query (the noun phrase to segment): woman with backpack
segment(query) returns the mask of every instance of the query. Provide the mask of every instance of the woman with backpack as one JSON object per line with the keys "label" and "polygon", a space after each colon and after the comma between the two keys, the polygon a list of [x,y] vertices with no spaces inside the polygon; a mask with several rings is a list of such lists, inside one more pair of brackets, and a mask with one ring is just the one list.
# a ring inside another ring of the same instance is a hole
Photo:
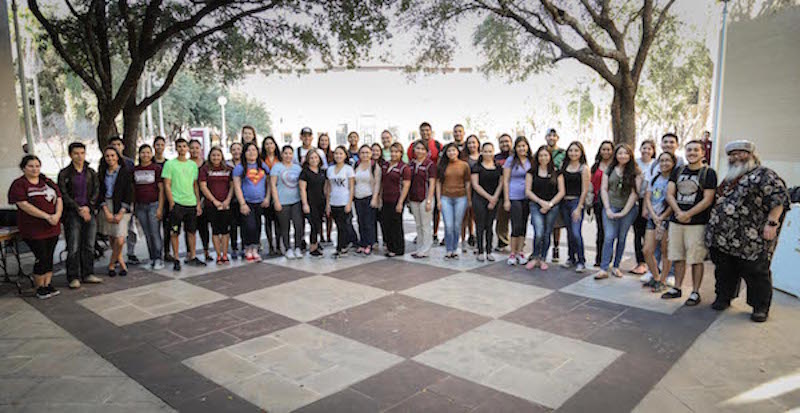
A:
{"label": "woman with backpack", "polygon": [[242,163],[233,170],[233,179],[236,196],[239,204],[243,223],[243,248],[247,262],[261,262],[261,257],[258,251],[260,245],[261,221],[263,210],[269,205],[271,195],[268,189],[269,175],[270,171],[268,166],[260,160],[257,146],[253,142],[245,144]]}

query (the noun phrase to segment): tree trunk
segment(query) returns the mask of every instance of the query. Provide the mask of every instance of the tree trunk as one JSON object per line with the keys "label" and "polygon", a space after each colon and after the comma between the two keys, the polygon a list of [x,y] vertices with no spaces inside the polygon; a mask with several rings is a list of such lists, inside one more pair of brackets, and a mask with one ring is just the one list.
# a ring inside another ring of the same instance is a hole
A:
{"label": "tree trunk", "polygon": [[135,154],[137,150],[138,134],[142,112],[142,111],[138,109],[136,99],[137,95],[134,90],[127,99],[122,111],[123,115],[123,139],[125,146],[124,155],[135,159]]}
{"label": "tree trunk", "polygon": [[[115,114],[110,114],[109,112],[100,110],[99,113],[99,121],[97,127],[97,140],[99,148],[102,151],[108,143],[109,138],[118,134],[117,126],[115,122]],[[99,102],[97,106],[103,106]]]}
{"label": "tree trunk", "polygon": [[636,139],[635,102],[636,88],[629,77],[623,81],[623,86],[619,88],[615,88],[611,108],[612,128],[614,144],[625,143],[634,146]]}

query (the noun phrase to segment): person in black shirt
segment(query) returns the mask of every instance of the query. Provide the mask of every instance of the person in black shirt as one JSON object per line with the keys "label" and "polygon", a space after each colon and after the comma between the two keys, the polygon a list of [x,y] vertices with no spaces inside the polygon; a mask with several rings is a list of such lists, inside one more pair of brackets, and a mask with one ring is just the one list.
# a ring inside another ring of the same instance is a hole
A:
{"label": "person in black shirt", "polygon": [[478,161],[471,169],[471,180],[473,191],[473,206],[477,235],[478,261],[494,261],[495,259],[492,254],[493,228],[492,228],[502,188],[500,184],[503,170],[495,164],[494,156],[494,147],[492,143],[486,141],[481,148],[481,154]]}
{"label": "person in black shirt", "polygon": [[302,205],[303,212],[307,217],[311,225],[310,242],[310,250],[309,254],[313,257],[322,257],[323,255],[319,248],[318,242],[322,237],[322,221],[325,214],[325,207],[326,203],[324,189],[326,178],[326,174],[322,167],[322,161],[319,153],[315,151],[310,151],[307,156],[300,174],[298,183]]}

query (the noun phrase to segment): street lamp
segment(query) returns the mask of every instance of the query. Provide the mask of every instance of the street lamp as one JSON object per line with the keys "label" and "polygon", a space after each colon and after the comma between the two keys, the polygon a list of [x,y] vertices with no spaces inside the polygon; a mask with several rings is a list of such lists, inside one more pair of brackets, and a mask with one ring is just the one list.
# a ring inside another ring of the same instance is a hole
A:
{"label": "street lamp", "polygon": [[221,129],[222,127],[221,134],[221,145],[223,148],[227,147],[227,137],[226,126],[225,111],[225,107],[228,102],[228,98],[223,95],[218,97],[217,101],[221,108]]}

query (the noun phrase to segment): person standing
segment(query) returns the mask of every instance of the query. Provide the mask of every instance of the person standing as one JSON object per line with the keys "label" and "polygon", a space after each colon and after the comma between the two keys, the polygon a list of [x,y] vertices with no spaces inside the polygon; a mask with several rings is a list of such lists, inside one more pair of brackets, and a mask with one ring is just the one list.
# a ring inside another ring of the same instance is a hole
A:
{"label": "person standing", "polygon": [[559,207],[562,221],[566,223],[568,243],[568,260],[561,265],[565,268],[570,268],[574,266],[577,273],[585,272],[585,251],[582,233],[583,212],[590,189],[590,183],[591,177],[583,145],[578,141],[573,141],[566,149],[567,156],[560,170],[564,180],[565,195]]}
{"label": "person standing", "polygon": [[614,144],[610,141],[602,141],[595,158],[595,161],[591,169],[592,201],[592,207],[590,211],[594,216],[597,228],[596,241],[596,254],[594,267],[600,267],[603,255],[603,247],[605,239],[604,231],[603,214],[604,207],[600,194],[602,185],[602,181],[608,167],[612,161],[614,150]]}
{"label": "person standing", "polygon": [[549,248],[550,239],[558,212],[559,203],[565,194],[564,179],[558,172],[554,165],[548,148],[545,144],[537,150],[532,160],[532,167],[528,170],[525,180],[525,194],[530,206],[531,223],[534,229],[534,237],[532,259],[527,263],[526,268],[532,270],[538,266],[543,270],[547,270],[548,266],[546,262],[547,252]]}
{"label": "person standing", "polygon": [[[497,210],[497,221],[495,231],[498,241],[497,246],[495,249],[496,252],[504,252],[510,243],[509,236],[509,213],[502,205],[498,208],[494,208]],[[495,165],[502,170],[506,161],[511,156],[512,141],[510,135],[506,134],[502,134],[498,139],[498,146],[500,151],[494,157]]]}
{"label": "person standing", "polygon": [[[281,238],[287,259],[299,259],[303,257],[301,247],[303,240],[303,214],[298,185],[299,178],[302,168],[297,164],[293,162],[293,148],[287,144],[281,151],[281,162],[275,164],[270,171],[272,198],[278,221]],[[294,250],[289,242],[290,224],[294,229]]]}
{"label": "person standing", "polygon": [[415,156],[408,165],[411,171],[411,182],[408,195],[410,209],[415,221],[417,236],[417,247],[415,252],[410,255],[414,258],[419,259],[428,257],[433,243],[432,234],[432,223],[433,201],[436,185],[436,168],[428,154],[428,146],[420,141],[416,141],[413,145]]}
{"label": "person standing", "polygon": [[[546,146],[551,155],[552,161],[555,167],[556,171],[560,171],[563,163],[566,157],[566,150],[558,147],[559,136],[554,128],[550,128],[545,136]],[[565,227],[566,223],[561,219],[561,215],[557,213],[552,234],[552,244],[553,248],[552,255],[552,262],[557,264],[560,260],[560,255],[559,248],[561,229]]]}
{"label": "person standing", "polygon": [[465,132],[464,126],[460,124],[455,124],[452,131],[453,133],[453,142],[456,146],[459,152],[459,156],[462,156],[466,149]]}
{"label": "person standing", "polygon": [[481,148],[481,154],[477,162],[471,168],[472,206],[474,211],[477,236],[477,259],[480,263],[486,260],[492,262],[496,259],[492,256],[493,237],[493,224],[502,189],[501,181],[503,172],[501,168],[494,163],[494,145],[490,142],[485,142]]}
{"label": "person standing", "polygon": [[382,174],[381,191],[382,207],[381,212],[384,229],[383,235],[386,251],[385,256],[392,257],[405,254],[405,243],[402,219],[403,206],[409,191],[411,181],[411,169],[402,160],[403,148],[402,144],[396,142],[391,145],[391,160],[382,166]]}
{"label": "person standing", "polygon": [[63,209],[62,221],[64,225],[65,238],[67,250],[66,274],[69,287],[73,289],[80,288],[81,283],[101,283],[102,279],[94,275],[94,247],[97,229],[97,222],[93,213],[96,208],[99,190],[96,172],[85,162],[85,145],[80,142],[74,142],[69,145],[68,150],[72,162],[59,172],[58,179],[58,186],[62,195]]}
{"label": "person standing", "polygon": [[711,138],[711,134],[708,130],[704,131],[702,136],[702,140],[704,151],[704,158],[706,165],[711,166],[713,145]]}
{"label": "person standing", "polygon": [[747,287],[747,304],[752,307],[751,321],[764,322],[768,319],[772,295],[771,262],[784,213],[789,209],[789,197],[785,183],[774,171],[762,165],[756,153],[755,144],[745,139],[729,142],[724,148],[728,157],[728,171],[717,191],[716,203],[711,208],[709,221],[705,233],[705,245],[710,248],[711,258],[715,265],[716,287],[716,298],[712,305],[713,310],[721,311],[730,306],[730,301],[736,296],[741,278],[745,280]]}
{"label": "person standing", "polygon": [[[242,239],[242,252],[239,251],[240,230],[242,229],[242,221],[240,212],[238,199],[234,199],[230,204],[230,238],[231,258],[235,259],[240,258],[244,258],[244,245]],[[242,162],[242,154],[243,146],[240,142],[235,142],[230,145],[229,150],[232,158],[226,162],[227,167],[232,171]]]}
{"label": "person standing", "polygon": [[379,199],[381,175],[381,170],[378,164],[371,161],[372,149],[367,145],[362,145],[359,151],[359,157],[362,161],[358,163],[354,171],[355,184],[354,189],[354,201],[357,215],[359,231],[359,246],[356,252],[370,255],[372,251],[372,246],[377,242],[377,223],[376,219],[377,209],[379,205]]}
{"label": "person standing", "polygon": [[312,145],[313,141],[313,133],[311,128],[307,127],[302,127],[300,135],[301,145],[295,154],[295,163],[302,166],[305,162],[306,157],[309,152],[314,151],[319,153],[323,162],[323,169],[327,169],[328,165],[327,158],[324,151]]}
{"label": "person standing", "polygon": [[187,251],[185,261],[188,265],[197,266],[206,266],[206,263],[198,259],[195,254],[196,242],[197,217],[202,213],[202,209],[198,202],[200,198],[198,181],[199,171],[197,163],[187,158],[189,143],[181,137],[174,141],[178,157],[166,162],[162,174],[166,197],[170,207],[171,244],[175,257],[173,264],[173,271],[181,271],[181,262],[178,255],[179,247],[179,236],[182,225],[185,232]]}
{"label": "person standing", "polygon": [[357,132],[353,131],[347,135],[347,140],[349,145],[346,150],[347,156],[346,162],[352,167],[359,161],[359,148],[358,144],[360,138]]}
{"label": "person standing", "polygon": [[[319,135],[318,142],[318,148],[325,154],[320,158],[329,165],[334,163],[333,156],[333,150],[331,146],[330,138],[326,132]],[[332,243],[331,239],[331,235],[334,224],[331,216],[326,214],[323,201],[323,214],[324,212],[323,220],[325,227],[324,232],[321,233],[320,247],[322,243],[328,245]]]}
{"label": "person standing", "polygon": [[639,193],[639,199],[637,203],[638,212],[633,225],[634,233],[634,248],[637,262],[637,266],[630,271],[631,273],[642,276],[648,271],[643,252],[643,246],[649,212],[644,205],[644,198],[647,191],[647,187],[653,176],[650,173],[654,161],[656,150],[654,140],[647,139],[642,142],[640,146],[640,157],[636,159],[637,164],[643,176],[642,183]]}
{"label": "person standing", "polygon": [[504,162],[503,185],[504,203],[503,208],[510,214],[511,228],[511,252],[507,261],[507,265],[525,265],[528,261],[522,252],[528,222],[527,222],[529,211],[528,203],[525,193],[525,183],[527,172],[531,167],[531,151],[528,141],[523,135],[516,139],[512,155]]}
{"label": "person standing", "polygon": [[142,226],[148,249],[151,269],[158,270],[165,268],[162,260],[163,240],[160,228],[163,215],[164,194],[161,176],[162,168],[153,162],[153,151],[149,145],[145,144],[139,147],[139,163],[134,170],[134,193],[135,205],[134,212],[139,222]]}
{"label": "person standing", "polygon": [[128,271],[127,265],[122,256],[122,249],[131,219],[131,213],[134,197],[133,170],[127,167],[126,163],[120,163],[122,157],[114,147],[108,145],[103,152],[103,161],[99,169],[99,193],[101,198],[98,203],[99,211],[99,231],[104,235],[108,236],[112,244],[112,251],[108,266],[108,276],[113,277],[117,276],[116,263],[120,266],[119,276],[126,276]]}
{"label": "person standing", "polygon": [[355,176],[352,168],[348,163],[348,150],[341,145],[334,150],[334,160],[335,164],[328,168],[326,173],[327,179],[325,187],[327,205],[326,210],[330,212],[336,224],[337,230],[337,240],[336,251],[333,257],[338,258],[346,256],[356,236],[352,223],[352,207],[354,194]]}
{"label": "person standing", "polygon": [[[279,236],[280,231],[278,225],[277,215],[274,208],[274,198],[270,197],[270,203],[267,207],[262,209],[264,220],[264,228],[268,246],[268,257],[276,257],[281,255]],[[277,163],[281,162],[281,157],[278,145],[274,138],[268,135],[262,140],[261,154],[260,158],[262,162],[266,164],[269,170]],[[238,202],[233,203],[238,205]]]}
{"label": "person standing", "polygon": [[[431,125],[427,122],[422,122],[419,127],[420,139],[428,148],[428,154],[434,165],[438,165],[439,155],[442,149],[442,145],[434,139]],[[440,207],[436,198],[433,210],[433,226],[432,231],[434,243],[438,242],[438,232],[440,217]],[[414,156],[412,144],[407,151],[407,159],[412,159]],[[444,245],[444,240],[443,242],[439,245]]]}
{"label": "person standing", "polygon": [[257,144],[257,135],[256,131],[253,126],[247,125],[243,125],[240,133],[241,135],[241,141],[242,145],[249,143]]}
{"label": "person standing", "polygon": [[62,194],[58,186],[40,172],[41,162],[35,155],[25,155],[19,165],[24,174],[13,181],[8,192],[8,201],[17,207],[17,226],[21,237],[33,253],[35,259],[33,272],[36,295],[39,299],[48,299],[61,293],[51,285],[54,252],[61,230],[59,225],[63,210]]}
{"label": "person standing", "polygon": [[[200,189],[204,195],[205,201],[203,212],[206,216],[206,220],[211,224],[212,232],[212,241],[216,254],[216,264],[226,264],[230,262],[228,255],[228,247],[231,217],[231,211],[230,207],[234,192],[234,185],[232,185],[232,170],[225,164],[223,152],[218,146],[213,146],[209,152],[208,161],[200,168],[198,177]],[[266,174],[264,174],[261,185],[266,193]]]}
{"label": "person standing", "polygon": [[668,152],[663,152],[657,159],[660,166],[660,173],[652,178],[647,186],[647,191],[645,197],[645,207],[648,213],[648,220],[643,253],[653,278],[644,283],[643,287],[650,287],[652,292],[659,293],[666,289],[663,275],[669,273],[671,269],[671,263],[667,256],[663,256],[661,272],[655,254],[656,249],[660,244],[662,251],[667,251],[668,241],[667,232],[672,211],[666,201],[667,188],[673,171],[677,162],[675,155]]}
{"label": "person standing", "polygon": [[[127,262],[132,265],[139,265],[140,261],[135,253],[135,249],[138,238],[138,229],[135,223],[135,217],[132,216],[130,225],[128,225],[128,232],[126,240],[127,252]],[[125,146],[123,138],[117,135],[110,138],[107,144],[115,148],[121,157],[120,164],[126,166],[130,171],[134,171],[135,164],[134,160],[124,154]],[[134,212],[129,210],[130,213]]]}
{"label": "person standing", "polygon": [[666,300],[682,297],[682,284],[688,263],[692,271],[692,292],[686,302],[686,306],[695,306],[701,302],[699,291],[704,273],[704,261],[708,251],[704,243],[704,229],[709,220],[717,185],[717,176],[715,171],[704,164],[702,141],[693,140],[687,143],[685,148],[688,165],[676,168],[671,175],[666,201],[674,212],[669,228],[668,256],[675,269],[675,285],[661,296]]}
{"label": "person standing", "polygon": [[244,145],[242,162],[233,171],[233,185],[242,218],[243,229],[242,234],[245,259],[249,262],[261,262],[261,257],[259,251],[263,209],[270,203],[269,186],[270,169],[264,162],[260,160],[258,150],[255,144],[249,143]]}
{"label": "person standing", "polygon": [[[389,162],[391,158],[391,146],[395,141],[395,140],[392,134],[389,130],[384,130],[381,134],[381,144],[373,143],[372,148],[374,152],[375,146],[377,144],[384,162]],[[409,155],[404,152],[402,160],[405,163],[409,163]],[[379,146],[382,145],[382,148]]]}
{"label": "person standing", "polygon": [[312,151],[307,156],[301,172],[299,176],[298,186],[301,199],[303,212],[308,218],[311,226],[309,255],[314,258],[319,258],[323,257],[319,244],[322,239],[322,222],[325,215],[326,205],[325,187],[327,179],[325,170],[322,167],[322,160],[319,153]]}
{"label": "person standing", "polygon": [[[162,194],[163,199],[164,199],[161,223],[162,231],[162,235],[163,255],[162,262],[173,262],[174,258],[170,252],[171,246],[169,241],[171,240],[169,219],[170,213],[169,206],[166,200],[166,194]],[[153,162],[160,167],[162,171],[167,160],[165,156],[166,142],[165,138],[161,136],[156,136],[153,142],[153,147],[154,153]]]}
{"label": "person standing", "polygon": [[[201,213],[197,218],[197,230],[199,233],[204,253],[205,262],[210,262],[211,258],[209,250],[210,237],[209,232],[209,224],[206,218],[206,215]],[[195,162],[199,170],[205,162],[203,147],[200,141],[196,139],[189,140],[189,150],[190,160]],[[202,201],[203,195],[201,191],[198,204],[202,210],[204,203]]]}
{"label": "person standing", "polygon": [[445,223],[445,242],[446,250],[445,259],[453,259],[458,258],[458,242],[461,227],[467,207],[471,204],[470,169],[467,163],[459,159],[459,152],[456,143],[450,143],[442,150],[445,156],[441,158],[437,167],[437,197],[442,209],[442,213]]}
{"label": "person standing", "polygon": [[609,272],[616,277],[621,278],[622,274],[619,269],[624,252],[627,234],[637,214],[636,203],[638,199],[638,189],[641,185],[642,176],[634,159],[633,149],[628,144],[618,144],[615,149],[611,164],[603,175],[600,194],[603,207],[603,215],[604,239],[601,269],[593,278],[597,280],[609,278]]}
{"label": "person standing", "polygon": [[[467,163],[470,169],[479,162],[481,148],[479,138],[473,134],[466,138],[463,147],[460,151],[459,158]],[[464,220],[461,226],[461,242],[462,252],[467,252],[467,246],[475,247],[474,228],[474,212],[471,205],[465,211]],[[469,237],[465,240],[468,231]]]}

